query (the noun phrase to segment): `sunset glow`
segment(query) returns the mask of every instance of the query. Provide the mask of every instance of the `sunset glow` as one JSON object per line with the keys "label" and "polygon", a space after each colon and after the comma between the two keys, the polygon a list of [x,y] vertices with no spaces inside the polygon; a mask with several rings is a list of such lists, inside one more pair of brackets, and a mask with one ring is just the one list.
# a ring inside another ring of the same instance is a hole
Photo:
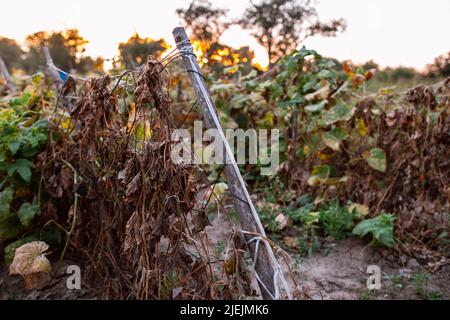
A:
{"label": "sunset glow", "polygon": [[[326,21],[333,18],[344,17],[347,21],[348,27],[346,32],[334,38],[315,37],[304,42],[306,46],[316,50],[326,56],[331,56],[341,60],[349,59],[359,63],[372,59],[382,66],[393,66],[404,65],[421,69],[435,57],[450,50],[450,44],[443,35],[450,27],[450,0],[409,1],[405,0],[367,0],[363,1],[353,0],[316,0],[319,16]],[[167,0],[162,7],[158,2],[129,0],[125,11],[122,2],[116,0],[104,1],[92,1],[82,0],[70,3],[47,0],[35,1],[18,0],[2,2],[2,16],[0,20],[0,35],[17,39],[21,43],[27,34],[42,30],[60,30],[68,28],[78,28],[82,36],[89,40],[86,54],[111,58],[118,54],[117,49],[118,43],[125,41],[136,31],[142,36],[156,39],[163,38],[173,46],[171,30],[181,24],[175,10],[189,5],[189,1],[177,0]],[[222,37],[223,43],[234,47],[248,46],[255,51],[256,57],[253,62],[265,67],[268,63],[268,58],[264,49],[248,32],[232,26]],[[245,10],[247,2],[239,0],[212,0],[214,6],[228,8],[230,18],[238,16]],[[17,18],[20,11],[20,22]]]}

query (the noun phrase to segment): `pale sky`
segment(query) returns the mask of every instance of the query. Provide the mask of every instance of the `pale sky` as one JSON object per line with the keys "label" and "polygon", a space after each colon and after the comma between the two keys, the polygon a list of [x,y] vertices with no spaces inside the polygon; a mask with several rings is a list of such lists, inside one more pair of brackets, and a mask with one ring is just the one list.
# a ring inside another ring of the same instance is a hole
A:
{"label": "pale sky", "polygon": [[[348,27],[346,32],[334,38],[326,38],[318,37],[307,40],[304,44],[309,48],[316,49],[323,55],[345,60],[349,59],[358,63],[373,59],[382,66],[409,66],[421,69],[439,55],[450,51],[450,0],[317,0],[317,9],[320,17],[324,20],[343,17],[347,20]],[[134,0],[80,0],[76,1],[28,0],[2,0],[0,7],[0,36],[12,37],[22,42],[27,34],[42,30],[61,30],[67,28],[78,28],[82,36],[90,41],[87,53],[94,56],[100,55],[106,58],[110,58],[117,54],[118,43],[125,41],[136,31],[142,36],[156,38],[164,37],[169,43],[173,44],[171,32],[180,22],[174,10],[179,7],[187,7],[191,1],[183,0],[146,1]],[[266,56],[256,42],[245,32],[234,28],[223,35],[222,41],[231,46],[248,45],[255,50],[260,61],[264,63]],[[234,17],[244,12],[247,0],[212,0],[214,5],[230,9],[229,16]]]}

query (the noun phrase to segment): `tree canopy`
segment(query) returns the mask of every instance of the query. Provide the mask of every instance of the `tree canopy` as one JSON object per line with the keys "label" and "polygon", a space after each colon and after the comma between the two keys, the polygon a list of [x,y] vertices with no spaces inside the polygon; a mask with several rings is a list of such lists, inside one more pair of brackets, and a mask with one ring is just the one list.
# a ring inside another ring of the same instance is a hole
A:
{"label": "tree canopy", "polygon": [[141,38],[138,33],[136,33],[126,41],[128,42],[119,44],[119,50],[122,63],[124,64],[126,68],[133,68],[145,62],[148,56],[151,55],[155,56],[156,58],[160,58],[163,52],[168,49],[169,45],[165,41],[164,39],[155,40],[151,38]]}
{"label": "tree canopy", "polygon": [[264,0],[257,3],[252,3],[246,10],[242,18],[238,20],[238,24],[243,28],[251,30],[252,34],[258,41],[267,50],[271,64],[275,62],[281,57],[296,49],[303,40],[307,38],[318,34],[324,36],[334,36],[345,29],[346,25],[344,19],[333,20],[326,23],[320,21],[316,10],[309,0]]}
{"label": "tree canopy", "polygon": [[185,26],[196,46],[201,50],[203,58],[204,58],[210,61],[215,50],[214,46],[219,43],[220,38],[229,25],[229,22],[226,18],[227,10],[213,7],[210,1],[206,0],[193,0],[187,9],[177,9],[176,12],[185,25]]}
{"label": "tree canopy", "polygon": [[42,53],[42,47],[48,47],[55,63],[59,67],[64,70],[72,70],[74,69],[79,71],[79,67],[83,64],[84,59],[83,54],[85,50],[85,46],[88,42],[79,33],[78,29],[68,29],[68,30],[57,32],[49,32],[41,31],[27,36],[25,43],[27,51],[24,61],[24,69],[28,72],[33,72],[45,65],[45,59]]}
{"label": "tree canopy", "polygon": [[426,66],[426,74],[432,77],[449,77],[450,75],[450,52],[449,52],[445,55],[441,55],[435,58],[433,63]]}
{"label": "tree canopy", "polygon": [[10,72],[14,68],[19,68],[22,66],[22,62],[23,56],[25,52],[24,52],[16,41],[17,40],[1,37],[0,38],[0,55],[4,60],[8,62],[7,66]]}

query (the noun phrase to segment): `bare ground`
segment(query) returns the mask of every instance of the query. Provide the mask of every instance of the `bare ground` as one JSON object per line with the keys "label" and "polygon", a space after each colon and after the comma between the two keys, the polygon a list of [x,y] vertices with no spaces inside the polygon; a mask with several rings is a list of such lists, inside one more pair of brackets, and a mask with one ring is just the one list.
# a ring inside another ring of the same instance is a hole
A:
{"label": "bare ground", "polygon": [[[450,266],[445,266],[433,273],[429,272],[426,267],[422,265],[416,260],[405,256],[397,257],[387,250],[371,247],[361,240],[354,238],[348,238],[331,244],[331,248],[324,253],[318,252],[307,258],[302,258],[298,264],[294,266],[296,281],[312,299],[341,300],[378,299],[450,299]],[[227,233],[231,226],[226,217],[220,216],[213,219],[213,225],[207,228],[212,247],[217,246],[220,241],[226,241]],[[371,265],[380,266],[381,276],[381,290],[367,290],[367,280],[369,276],[366,269]],[[289,277],[288,268],[284,266],[286,277]],[[296,253],[289,253],[294,260]]]}
{"label": "bare ground", "polygon": [[[299,271],[301,283],[310,288],[313,299],[431,299],[450,299],[450,267],[444,267],[434,273],[430,272],[416,260],[405,257],[398,258],[391,255],[386,251],[368,247],[367,244],[358,239],[351,238],[337,242],[327,255],[315,254],[311,257],[306,259],[300,264]],[[381,290],[367,290],[367,282],[369,275],[366,268],[371,265],[379,266],[381,271]]]}

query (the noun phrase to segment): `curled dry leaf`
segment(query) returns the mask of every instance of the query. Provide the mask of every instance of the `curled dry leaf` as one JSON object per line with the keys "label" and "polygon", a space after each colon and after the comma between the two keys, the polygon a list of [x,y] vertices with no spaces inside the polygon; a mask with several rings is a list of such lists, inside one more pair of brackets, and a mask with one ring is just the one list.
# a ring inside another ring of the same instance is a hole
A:
{"label": "curled dry leaf", "polygon": [[365,77],[366,81],[368,81],[373,78],[373,76],[377,73],[377,69],[373,68],[374,69],[371,69],[367,71],[366,70]]}
{"label": "curled dry leaf", "polygon": [[288,236],[283,237],[283,239],[284,242],[289,248],[298,249],[299,245],[297,239],[294,237]]}
{"label": "curled dry leaf", "polygon": [[388,127],[391,127],[395,125],[397,121],[396,116],[395,110],[394,112],[392,112],[388,113],[385,119],[385,121]]}
{"label": "curled dry leaf", "polygon": [[204,230],[206,226],[210,226],[212,225],[208,217],[206,210],[202,209],[204,210],[199,210],[196,215],[195,215],[193,220],[194,226],[194,228],[193,233],[196,234]]}
{"label": "curled dry leaf", "polygon": [[36,242],[27,243],[16,249],[13,261],[10,267],[10,275],[21,275],[25,280],[26,287],[29,289],[39,288],[46,284],[50,278],[51,266],[49,260],[44,256],[48,254],[46,252],[49,247],[45,242],[39,241],[34,241]]}
{"label": "curled dry leaf", "polygon": [[277,227],[280,231],[284,229],[288,226],[289,222],[289,221],[288,217],[281,213],[275,218],[275,219],[277,223],[278,227]]}
{"label": "curled dry leaf", "polygon": [[362,218],[368,215],[370,210],[366,205],[355,203],[353,203],[349,208],[349,212],[351,212],[355,211],[356,214],[358,218]]}
{"label": "curled dry leaf", "polygon": [[232,275],[236,273],[237,267],[237,251],[233,248],[228,248],[228,250],[226,252],[224,262],[224,268],[227,275]]}

